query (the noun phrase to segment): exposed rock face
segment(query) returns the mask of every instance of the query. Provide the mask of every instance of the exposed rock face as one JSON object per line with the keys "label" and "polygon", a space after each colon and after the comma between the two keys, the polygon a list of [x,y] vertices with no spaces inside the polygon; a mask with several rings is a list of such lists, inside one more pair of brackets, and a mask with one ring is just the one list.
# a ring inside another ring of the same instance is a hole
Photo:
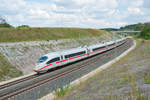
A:
{"label": "exposed rock face", "polygon": [[[99,42],[102,42],[111,40],[112,38],[110,35],[109,37],[106,33],[106,36],[100,37],[93,37],[81,39],[82,40],[76,39],[70,39],[58,40],[42,41],[26,42],[8,43],[1,43],[0,46],[0,53],[4,55],[8,60],[11,64],[15,66],[25,74],[29,74],[29,73],[33,72],[32,68],[36,65],[36,61],[43,55],[50,52],[61,50],[72,48],[75,48],[80,46],[87,45],[95,44]],[[114,37],[113,38],[114,40]]]}

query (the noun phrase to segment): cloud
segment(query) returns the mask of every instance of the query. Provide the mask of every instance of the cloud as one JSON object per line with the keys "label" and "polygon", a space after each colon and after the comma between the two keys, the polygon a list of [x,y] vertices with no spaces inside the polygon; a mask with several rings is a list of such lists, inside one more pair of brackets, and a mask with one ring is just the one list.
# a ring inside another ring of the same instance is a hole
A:
{"label": "cloud", "polygon": [[134,0],[132,1],[130,6],[135,7],[141,7],[143,4],[143,0]]}
{"label": "cloud", "polygon": [[47,0],[42,1],[38,0],[37,1],[33,0],[1,0],[0,7],[0,15],[1,15],[5,16],[8,20],[9,23],[16,26],[18,25],[25,24],[36,27],[86,27],[93,28],[114,27],[118,27],[129,24],[139,22],[144,22],[149,20],[150,12],[149,13],[150,7],[148,6],[149,0],[49,0],[51,1]]}
{"label": "cloud", "polygon": [[36,9],[30,9],[29,12],[32,17],[35,18],[39,17],[40,18],[44,18],[42,19],[46,18],[46,19],[50,18],[50,14],[46,11],[40,9],[34,10]]}
{"label": "cloud", "polygon": [[131,14],[143,14],[140,8],[128,8],[128,12]]}

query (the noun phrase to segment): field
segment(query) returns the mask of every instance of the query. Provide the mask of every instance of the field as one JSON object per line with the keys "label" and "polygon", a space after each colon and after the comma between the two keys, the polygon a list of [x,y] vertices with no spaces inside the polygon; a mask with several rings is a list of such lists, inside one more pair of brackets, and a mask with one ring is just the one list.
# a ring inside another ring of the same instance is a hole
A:
{"label": "field", "polygon": [[73,88],[71,92],[68,93],[63,97],[58,100],[150,100],[150,54],[150,40],[137,40],[137,47],[126,56],[124,57],[118,62],[114,64],[110,67],[102,72],[99,73],[88,80],[86,82],[82,83],[74,88]]}
{"label": "field", "polygon": [[80,38],[84,37],[99,36],[106,33],[106,31],[99,30],[93,29],[89,29],[73,28],[24,28],[20,29],[14,28],[0,28],[0,42],[13,42],[28,41],[32,41],[49,40],[53,40],[64,39],[73,38],[77,38],[81,37]]}

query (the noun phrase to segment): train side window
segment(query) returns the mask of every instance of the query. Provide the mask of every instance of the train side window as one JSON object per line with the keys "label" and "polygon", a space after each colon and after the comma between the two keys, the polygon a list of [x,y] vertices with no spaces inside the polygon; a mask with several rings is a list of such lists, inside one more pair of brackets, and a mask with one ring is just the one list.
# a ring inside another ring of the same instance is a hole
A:
{"label": "train side window", "polygon": [[65,55],[65,59],[77,56],[83,54],[87,53],[84,51],[80,51],[82,52],[72,53],[74,54]]}
{"label": "train side window", "polygon": [[60,61],[60,57],[55,57],[57,58],[54,58],[48,61],[46,64],[48,64],[58,61]]}
{"label": "train side window", "polygon": [[99,48],[94,48],[93,51],[95,51],[103,48],[105,47],[97,47]]}

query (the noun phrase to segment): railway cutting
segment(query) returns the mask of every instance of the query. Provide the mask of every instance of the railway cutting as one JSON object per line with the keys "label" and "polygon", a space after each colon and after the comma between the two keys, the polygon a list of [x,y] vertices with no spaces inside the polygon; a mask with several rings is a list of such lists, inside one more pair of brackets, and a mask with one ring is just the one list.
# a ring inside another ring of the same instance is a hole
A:
{"label": "railway cutting", "polygon": [[123,42],[121,42],[118,44],[111,45],[108,47],[109,49],[91,56],[87,57],[86,57],[83,59],[78,60],[74,62],[68,63],[61,66],[58,66],[52,69],[45,73],[39,73],[26,77],[22,79],[11,82],[0,86],[0,99],[3,100],[8,100],[6,99],[15,100],[20,100],[20,98],[24,99],[25,100],[36,100],[41,97],[51,92],[55,89],[61,87],[86,74],[95,69],[101,65],[109,61],[118,56],[123,52],[132,46],[133,42],[133,40],[129,38],[128,38]]}

